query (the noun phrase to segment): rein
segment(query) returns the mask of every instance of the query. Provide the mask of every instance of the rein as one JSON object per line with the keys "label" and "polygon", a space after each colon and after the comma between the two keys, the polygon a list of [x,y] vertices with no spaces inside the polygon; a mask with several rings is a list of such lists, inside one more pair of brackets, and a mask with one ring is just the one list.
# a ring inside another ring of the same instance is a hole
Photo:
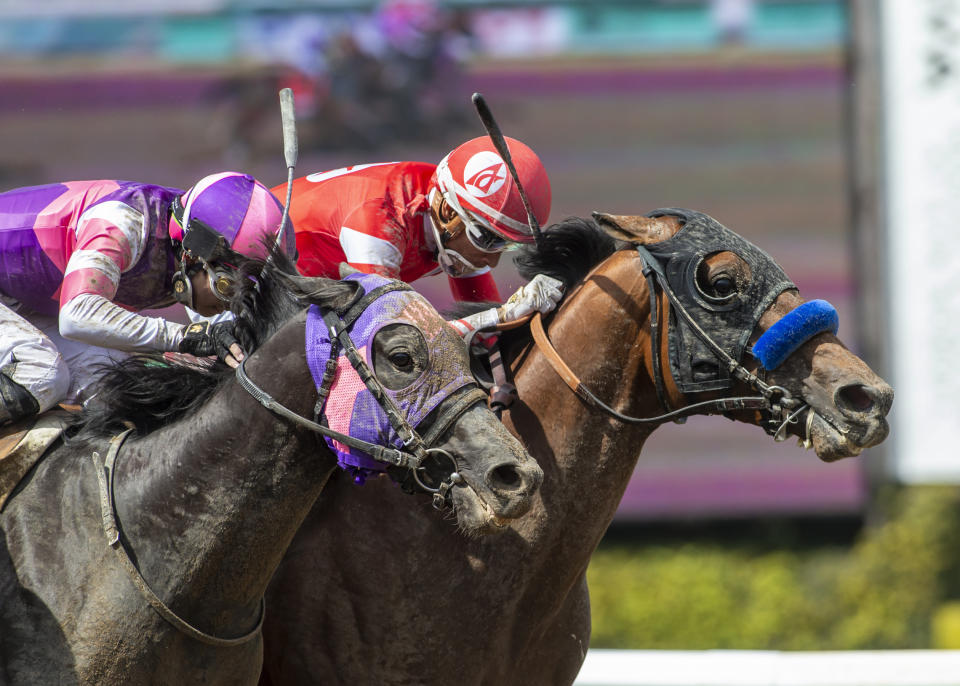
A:
{"label": "rein", "polygon": [[[444,401],[441,413],[421,437],[405,418],[363,359],[350,336],[347,329],[367,306],[386,292],[411,288],[401,283],[391,283],[375,289],[358,299],[342,319],[332,312],[324,312],[324,320],[329,328],[332,340],[338,340],[352,365],[385,412],[403,443],[404,450],[374,444],[336,431],[300,415],[281,404],[251,380],[245,370],[245,358],[235,370],[239,385],[269,411],[298,425],[364,451],[377,461],[408,470],[415,482],[423,491],[433,494],[433,506],[439,510],[447,503],[452,487],[465,482],[458,472],[456,458],[444,449],[430,446],[465,412],[478,402],[486,401],[486,394],[475,385],[462,388]],[[134,429],[128,429],[111,439],[108,452],[102,464],[99,452],[92,452],[92,459],[98,482],[103,528],[109,545],[117,554],[121,563],[134,585],[161,617],[179,631],[200,642],[217,647],[233,647],[249,642],[261,632],[265,614],[265,600],[261,596],[259,618],[253,630],[234,638],[222,638],[201,631],[177,615],[151,589],[130,557],[130,553],[120,538],[114,499],[114,466],[122,444]],[[436,487],[428,486],[419,475],[425,460],[431,456],[445,457],[453,467],[449,476]],[[334,378],[329,362],[317,404],[317,414]]]}
{"label": "rein", "polygon": [[[404,442],[407,452],[374,444],[336,431],[296,413],[275,400],[252,381],[244,371],[245,359],[236,369],[237,378],[241,386],[268,410],[303,427],[332,438],[342,443],[362,450],[378,461],[409,470],[417,484],[423,491],[434,494],[434,506],[438,507],[437,496],[441,497],[440,506],[445,502],[450,486],[462,482],[462,478],[456,470],[452,472],[448,481],[435,488],[426,485],[418,475],[425,459],[432,454],[443,455],[456,467],[455,458],[443,449],[427,446],[437,440],[450,425],[471,406],[486,399],[486,394],[475,386],[460,392],[450,404],[445,404],[444,412],[431,426],[424,439],[420,437],[401,416],[397,417],[409,431],[410,440]],[[359,360],[365,369],[366,364]]]}
{"label": "rein", "polygon": [[549,339],[543,326],[541,313],[537,312],[532,318],[530,326],[534,340],[553,368],[572,391],[588,404],[625,423],[656,423],[679,419],[705,411],[711,410],[720,412],[751,409],[769,409],[771,405],[765,397],[740,397],[724,398],[700,402],[653,417],[633,417],[622,414],[602,401],[581,382],[579,378],[562,359]]}
{"label": "rein", "polygon": [[[475,385],[460,391],[444,402],[442,411],[423,438],[416,432],[390,397],[363,358],[349,334],[349,328],[369,305],[386,293],[401,290],[413,290],[408,284],[395,281],[376,288],[357,299],[342,318],[332,310],[321,313],[330,333],[330,340],[338,342],[351,365],[384,412],[403,444],[404,450],[379,445],[344,434],[300,415],[285,407],[253,382],[245,372],[245,359],[235,370],[240,385],[268,410],[301,426],[363,451],[377,461],[408,470],[417,485],[425,492],[433,494],[433,506],[440,510],[446,503],[452,486],[464,482],[457,470],[456,458],[442,448],[430,447],[467,409],[478,402],[486,400],[486,394]],[[454,468],[447,479],[434,488],[426,484],[420,475],[424,461],[432,455],[446,458]],[[315,419],[320,416],[322,407],[333,383],[338,351],[333,344],[321,384],[315,409]]]}
{"label": "rein", "polygon": [[[534,340],[553,368],[573,392],[585,402],[624,423],[639,424],[682,420],[691,415],[705,413],[722,413],[741,410],[758,410],[770,412],[771,418],[763,430],[780,442],[785,439],[787,426],[797,421],[800,413],[809,406],[801,400],[794,398],[786,388],[766,383],[735,360],[698,325],[677,298],[670,287],[662,267],[653,255],[641,245],[633,245],[643,263],[643,273],[647,280],[651,303],[652,357],[657,394],[665,413],[650,417],[633,417],[622,414],[602,401],[585,386],[559,355],[546,334],[540,313],[535,314],[530,324]],[[657,285],[663,290],[670,304],[695,334],[708,346],[719,361],[726,365],[731,375],[757,391],[761,395],[722,398],[693,403],[672,411],[666,397],[659,347],[659,300],[656,296]]]}

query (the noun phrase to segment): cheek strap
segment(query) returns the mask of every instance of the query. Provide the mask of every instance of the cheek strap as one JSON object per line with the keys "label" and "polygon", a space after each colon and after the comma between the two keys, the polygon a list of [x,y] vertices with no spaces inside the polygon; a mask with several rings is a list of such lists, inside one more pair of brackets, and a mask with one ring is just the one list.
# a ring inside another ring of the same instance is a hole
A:
{"label": "cheek strap", "polygon": [[753,345],[751,352],[766,370],[774,370],[805,342],[819,333],[828,332],[836,334],[839,323],[838,313],[830,303],[824,300],[813,300],[800,305],[771,326]]}

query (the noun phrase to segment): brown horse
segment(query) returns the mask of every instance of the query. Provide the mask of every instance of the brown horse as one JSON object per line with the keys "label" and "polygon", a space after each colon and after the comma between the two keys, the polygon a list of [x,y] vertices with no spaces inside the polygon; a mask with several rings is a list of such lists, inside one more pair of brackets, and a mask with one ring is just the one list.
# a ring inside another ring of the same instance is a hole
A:
{"label": "brown horse", "polygon": [[[461,341],[426,301],[400,283],[359,283],[301,278],[276,254],[255,280],[242,278],[236,299],[239,333],[252,353],[238,372],[166,364],[163,360],[132,358],[109,370],[69,441],[56,443],[17,487],[0,514],[0,684],[255,684],[262,669],[262,595],[290,540],[338,463],[319,432],[330,429],[312,421],[321,396],[330,404],[354,397],[374,400],[353,413],[349,429],[335,440],[379,456],[419,482],[440,486],[439,500],[451,502],[462,529],[475,535],[495,528],[526,511],[543,474],[487,407],[471,379]],[[333,366],[332,385],[311,378],[311,339],[336,327],[346,327],[337,338],[351,362]],[[359,352],[349,340],[374,307],[377,315]],[[405,496],[404,505],[422,512],[424,500]],[[350,390],[351,368],[365,383]],[[391,426],[406,439],[401,447],[392,437]],[[391,412],[388,425],[373,408]],[[431,468],[438,450],[443,451],[438,470]],[[334,414],[320,411],[333,427]],[[380,518],[373,506],[364,517]],[[443,470],[454,464],[457,476]],[[122,440],[135,424],[137,432]]]}
{"label": "brown horse", "polygon": [[[505,355],[520,397],[504,414],[504,423],[524,442],[546,473],[532,511],[496,538],[470,539],[452,536],[444,523],[403,505],[384,485],[375,483],[359,492],[342,478],[330,483],[300,529],[269,587],[263,684],[309,684],[556,686],[573,683],[588,648],[591,626],[585,571],[593,552],[610,523],[647,437],[666,419],[696,412],[719,413],[762,428],[779,440],[789,432],[808,444],[825,462],[857,454],[885,439],[893,390],[827,330],[811,336],[772,370],[764,371],[745,349],[804,301],[768,256],[703,214],[670,209],[648,217],[595,215],[595,221],[569,220],[544,232],[544,244],[518,261],[525,277],[542,271],[565,281],[568,292],[538,344],[520,330],[504,335]],[[716,344],[716,349],[693,332],[696,327]],[[377,518],[365,515],[379,505]]]}

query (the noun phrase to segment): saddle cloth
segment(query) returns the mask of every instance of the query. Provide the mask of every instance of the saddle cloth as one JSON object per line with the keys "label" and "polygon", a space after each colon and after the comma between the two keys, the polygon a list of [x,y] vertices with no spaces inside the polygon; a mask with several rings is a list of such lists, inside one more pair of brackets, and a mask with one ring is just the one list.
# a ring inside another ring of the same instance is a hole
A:
{"label": "saddle cloth", "polygon": [[36,417],[31,417],[10,425],[0,428],[0,511],[13,490],[29,470],[61,435],[70,412],[60,409],[54,409]]}

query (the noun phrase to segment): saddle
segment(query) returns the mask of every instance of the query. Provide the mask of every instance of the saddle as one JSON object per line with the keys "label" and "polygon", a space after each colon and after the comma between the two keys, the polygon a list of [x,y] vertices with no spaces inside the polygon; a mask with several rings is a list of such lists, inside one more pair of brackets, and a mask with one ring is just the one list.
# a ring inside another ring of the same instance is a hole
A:
{"label": "saddle", "polygon": [[15,487],[46,451],[61,435],[74,408],[62,406],[36,416],[29,417],[9,425],[0,427],[0,511]]}

